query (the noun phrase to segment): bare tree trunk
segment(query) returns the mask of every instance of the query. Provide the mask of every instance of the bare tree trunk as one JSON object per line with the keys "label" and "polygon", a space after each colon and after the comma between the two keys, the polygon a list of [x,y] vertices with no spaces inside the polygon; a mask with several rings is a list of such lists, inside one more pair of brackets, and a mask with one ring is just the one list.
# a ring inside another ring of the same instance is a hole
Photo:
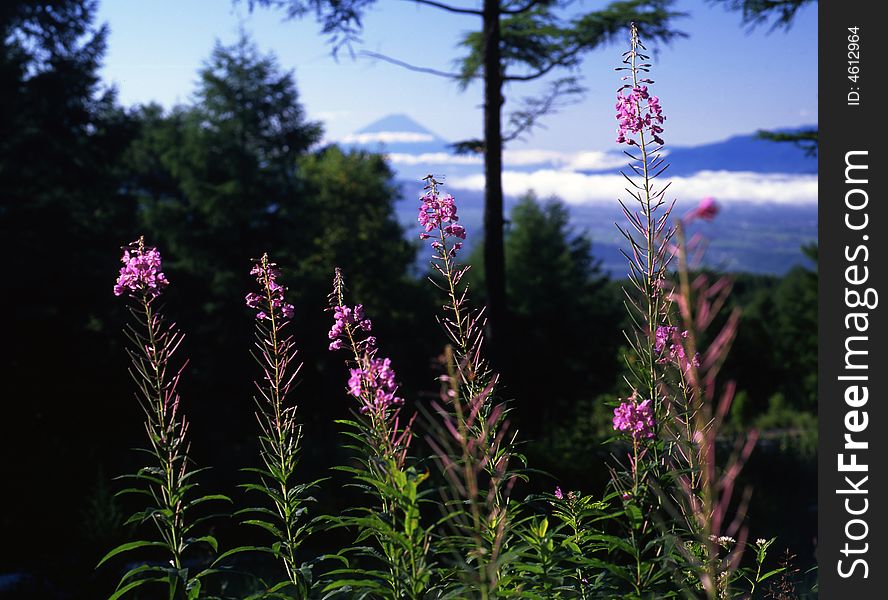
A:
{"label": "bare tree trunk", "polygon": [[508,343],[506,284],[505,280],[503,196],[502,179],[502,158],[503,144],[501,114],[503,102],[502,87],[500,9],[499,0],[484,0],[483,11],[484,55],[484,126],[485,198],[484,223],[484,264],[486,284],[489,350],[494,368],[502,373],[506,366]]}

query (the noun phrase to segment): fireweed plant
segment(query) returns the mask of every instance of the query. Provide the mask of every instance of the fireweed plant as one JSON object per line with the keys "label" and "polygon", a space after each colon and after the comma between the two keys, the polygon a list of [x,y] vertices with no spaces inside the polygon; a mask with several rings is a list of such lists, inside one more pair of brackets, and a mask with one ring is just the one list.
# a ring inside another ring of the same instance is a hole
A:
{"label": "fireweed plant", "polygon": [[469,595],[483,599],[499,597],[509,584],[506,578],[508,566],[516,557],[508,551],[513,535],[514,503],[509,500],[512,487],[519,475],[509,464],[513,459],[524,460],[515,450],[515,435],[509,433],[507,404],[496,398],[498,376],[492,372],[483,356],[483,310],[472,310],[468,304],[468,289],[462,280],[469,266],[460,265],[456,258],[467,232],[458,222],[457,207],[453,196],[439,193],[440,182],[430,175],[426,177],[418,218],[423,230],[419,238],[430,241],[433,268],[437,276],[429,279],[445,295],[444,314],[439,321],[449,341],[444,360],[445,373],[438,378],[441,384],[440,402],[433,402],[427,420],[430,433],[427,440],[448,484],[442,489],[445,526],[448,532],[442,538],[441,551],[456,559],[454,569],[459,585],[450,591],[458,597]]}
{"label": "fireweed plant", "polygon": [[[610,566],[615,574],[629,584],[633,596],[676,594],[732,598],[731,584],[742,579],[750,583],[749,595],[758,583],[777,572],[761,573],[769,542],[757,541],[755,573],[739,569],[747,531],[743,525],[750,491],[731,504],[738,474],[753,448],[757,437],[754,431],[741,440],[725,466],[719,469],[715,456],[719,429],[730,407],[735,388],[732,382],[720,388],[716,379],[736,332],[740,313],[733,311],[702,353],[701,343],[729,297],[731,284],[725,277],[711,284],[703,274],[692,278],[691,271],[706,248],[699,236],[687,241],[686,226],[696,219],[711,220],[719,210],[713,198],[707,198],[674,225],[669,221],[674,205],[664,199],[669,185],[658,185],[656,180],[668,167],[662,156],[665,116],[658,97],[651,94],[650,63],[633,24],[629,48],[618,71],[625,72],[617,97],[618,143],[626,144],[631,174],[623,174],[630,186],[627,191],[638,206],[633,210],[620,201],[629,227],[618,227],[628,242],[629,287],[624,294],[633,329],[625,335],[631,349],[626,380],[633,393],[614,409],[613,425],[618,441],[630,446],[625,465],[612,471],[612,486],[620,495],[625,510],[626,544],[616,546],[632,557],[627,567]],[[666,272],[674,258],[678,257],[678,283]],[[669,585],[678,573],[683,585],[680,590]]]}
{"label": "fireweed plant", "polygon": [[607,557],[612,546],[620,540],[604,533],[601,526],[615,517],[608,498],[600,499],[574,491],[565,492],[557,486],[552,497],[548,498],[554,522],[552,539],[555,543],[552,551],[557,559],[547,572],[557,587],[546,597],[587,599],[613,596],[617,588],[608,576],[612,574]]}
{"label": "fireweed plant", "polygon": [[625,302],[632,327],[625,335],[630,348],[626,381],[633,392],[614,409],[613,425],[619,446],[629,445],[626,462],[612,472],[612,485],[623,505],[625,541],[614,542],[615,550],[629,555],[628,564],[611,565],[612,572],[629,586],[625,592],[637,596],[663,593],[663,586],[669,583],[672,554],[670,539],[656,529],[650,515],[661,507],[652,486],[664,475],[663,455],[669,451],[660,433],[664,414],[661,386],[663,372],[658,334],[662,326],[668,326],[667,271],[672,256],[670,242],[674,232],[668,224],[673,205],[665,201],[668,185],[659,185],[657,180],[667,167],[662,155],[665,116],[658,97],[651,94],[650,65],[634,24],[631,29],[630,49],[623,54],[622,83],[617,94],[618,143],[628,146],[624,152],[629,159],[629,173],[623,172],[634,206],[619,202],[629,226],[617,226],[628,243],[628,251],[622,251],[629,265]]}
{"label": "fireweed plant", "polygon": [[128,519],[127,523],[152,524],[156,538],[127,542],[113,549],[99,562],[99,566],[118,555],[148,548],[159,549],[161,561],[133,566],[123,575],[115,592],[109,598],[113,600],[150,583],[167,586],[169,599],[195,598],[201,595],[202,581],[216,570],[204,567],[206,551],[217,552],[218,545],[214,536],[197,534],[197,529],[207,517],[193,518],[197,507],[207,502],[230,500],[224,495],[198,495],[195,476],[202,469],[195,469],[189,460],[188,423],[182,412],[177,387],[185,364],[175,368],[172,360],[184,337],[173,324],[167,322],[159,306],[159,299],[169,283],[162,269],[162,259],[156,248],[146,246],[142,237],[123,250],[121,267],[113,294],[129,298],[132,319],[125,330],[131,345],[127,350],[132,363],[131,374],[137,385],[137,398],[145,414],[144,423],[149,443],[145,451],[151,462],[133,474],[120,477],[133,485],[121,491],[117,495],[133,495],[146,500],[146,505]]}
{"label": "fireweed plant", "polygon": [[297,418],[297,406],[289,400],[291,389],[301,367],[296,358],[297,350],[292,336],[287,331],[295,308],[285,301],[286,288],[279,280],[281,273],[277,265],[265,253],[254,265],[250,272],[255,278],[258,291],[249,292],[245,298],[246,306],[255,312],[255,344],[252,353],[262,372],[262,377],[254,382],[258,395],[254,397],[259,433],[259,450],[262,467],[244,469],[255,476],[259,481],[242,484],[241,488],[261,494],[265,501],[263,505],[241,509],[235,513],[243,524],[261,528],[269,535],[268,545],[233,548],[220,556],[217,563],[241,552],[262,552],[274,556],[282,564],[286,579],[267,585],[267,596],[307,598],[312,580],[312,563],[301,563],[297,557],[300,546],[312,531],[313,523],[307,516],[307,504],[313,500],[307,492],[319,482],[298,483],[297,470],[300,450],[301,428]]}
{"label": "fireweed plant", "polygon": [[[416,414],[406,418],[401,413],[405,400],[398,395],[398,384],[390,359],[380,356],[376,338],[372,334],[372,322],[366,315],[362,305],[349,306],[346,301],[346,286],[341,272],[337,267],[328,301],[334,322],[329,332],[329,351],[345,353],[348,369],[347,394],[358,404],[351,419],[337,421],[346,428],[355,464],[338,468],[351,475],[355,484],[371,498],[372,506],[353,509],[328,521],[335,527],[347,527],[358,532],[354,544],[339,554],[346,567],[328,573],[323,592],[346,594],[350,598],[426,598],[432,582],[433,563],[429,552],[432,528],[421,521],[421,505],[429,492],[423,485],[429,473],[419,468],[408,454],[414,438],[413,426]],[[355,561],[363,566],[354,568]]]}

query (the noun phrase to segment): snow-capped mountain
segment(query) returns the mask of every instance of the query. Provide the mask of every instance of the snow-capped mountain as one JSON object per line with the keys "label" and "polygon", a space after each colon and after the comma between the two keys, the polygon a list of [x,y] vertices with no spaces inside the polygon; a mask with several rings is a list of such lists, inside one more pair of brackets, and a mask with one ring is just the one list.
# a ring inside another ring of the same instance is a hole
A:
{"label": "snow-capped mountain", "polygon": [[449,153],[448,142],[419,124],[408,116],[401,114],[394,114],[382,118],[359,130],[339,140],[343,145],[351,145],[361,147],[373,151],[382,151],[396,155],[405,154],[419,156],[424,154]]}

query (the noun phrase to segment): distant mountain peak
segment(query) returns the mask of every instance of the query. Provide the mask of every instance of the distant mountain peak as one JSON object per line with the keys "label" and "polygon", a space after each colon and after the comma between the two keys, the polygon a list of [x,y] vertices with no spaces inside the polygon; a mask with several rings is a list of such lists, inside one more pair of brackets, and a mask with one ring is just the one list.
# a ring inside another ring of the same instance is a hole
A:
{"label": "distant mountain peak", "polygon": [[361,129],[356,132],[357,135],[379,133],[383,132],[410,133],[418,134],[429,136],[429,140],[443,141],[442,139],[409,116],[405,114],[392,114],[379,119]]}
{"label": "distant mountain peak", "polygon": [[424,155],[449,153],[448,145],[446,141],[423,126],[406,114],[392,114],[379,119],[352,134],[340,139],[341,143],[375,151],[380,151],[397,155]]}

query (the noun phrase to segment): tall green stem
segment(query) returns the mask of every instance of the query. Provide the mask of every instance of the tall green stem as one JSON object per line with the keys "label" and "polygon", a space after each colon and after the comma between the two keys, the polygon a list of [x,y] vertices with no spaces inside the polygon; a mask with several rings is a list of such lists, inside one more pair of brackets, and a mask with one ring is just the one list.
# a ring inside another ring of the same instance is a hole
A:
{"label": "tall green stem", "polygon": [[164,472],[165,483],[161,487],[161,496],[165,505],[164,509],[172,516],[166,520],[166,533],[161,529],[161,533],[167,540],[172,557],[172,562],[176,569],[182,568],[181,546],[181,503],[175,499],[177,484],[175,470],[175,465],[177,450],[175,440],[175,423],[167,423],[166,402],[164,396],[164,369],[158,343],[155,318],[151,304],[151,300],[146,292],[142,296],[142,306],[145,317],[148,342],[149,359],[153,373],[153,396],[155,415],[157,420],[155,436],[161,443],[158,457],[161,461],[161,467]]}

